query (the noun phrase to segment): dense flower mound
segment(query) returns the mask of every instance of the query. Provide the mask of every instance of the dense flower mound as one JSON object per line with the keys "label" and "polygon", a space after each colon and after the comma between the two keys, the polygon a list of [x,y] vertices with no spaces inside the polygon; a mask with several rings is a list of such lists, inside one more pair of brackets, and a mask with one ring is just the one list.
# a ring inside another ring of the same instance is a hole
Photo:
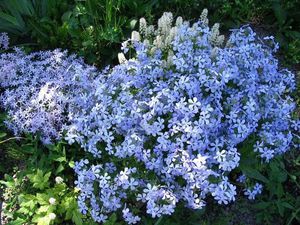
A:
{"label": "dense flower mound", "polygon": [[72,107],[74,96],[83,95],[91,89],[92,81],[97,74],[95,68],[84,64],[82,60],[76,58],[75,55],[68,56],[67,52],[58,50],[37,52],[27,55],[19,49],[15,49],[13,53],[3,53],[0,57],[0,87],[5,90],[0,97],[1,105],[5,108],[9,116],[9,120],[5,123],[17,134],[22,132],[35,133],[40,133],[42,140],[48,144],[51,140],[61,138],[63,125],[66,123],[68,115],[68,107]]}
{"label": "dense flower mound", "polygon": [[[96,90],[82,100],[83,104],[73,108],[74,114],[67,135],[69,142],[78,142],[96,158],[95,163],[84,160],[77,163],[75,170],[78,176],[77,186],[81,191],[78,203],[83,214],[89,212],[97,222],[104,221],[111,212],[122,210],[124,220],[131,224],[137,223],[140,219],[139,215],[145,205],[147,213],[154,217],[172,214],[178,202],[184,202],[188,208],[198,209],[205,206],[205,197],[212,196],[219,204],[227,204],[235,199],[236,187],[228,179],[228,173],[239,166],[240,154],[237,146],[243,144],[252,135],[256,135],[256,143],[253,148],[265,162],[277,155],[286,152],[293,140],[291,114],[295,106],[288,94],[294,89],[294,75],[287,70],[280,70],[273,54],[277,47],[269,36],[261,41],[249,27],[243,27],[232,32],[227,42],[223,44],[224,36],[219,35],[218,24],[209,29],[206,17],[202,15],[200,21],[191,25],[180,18],[176,20],[176,26],[172,27],[172,14],[166,13],[159,21],[157,29],[146,25],[146,21],[142,19],[140,33],[134,31],[131,39],[123,44],[124,53],[135,50],[136,58],[127,60],[124,54],[119,55],[121,65],[117,66],[108,74],[97,81]],[[257,183],[253,190],[247,189],[244,193],[252,199],[261,192],[262,186]]]}
{"label": "dense flower mound", "polygon": [[[98,72],[75,57],[57,50],[53,51],[33,53],[28,55],[19,50],[13,53],[2,54],[0,58],[0,86],[6,90],[1,96],[1,104],[9,113],[8,125],[17,133],[21,132],[40,133],[45,142],[63,137],[70,143],[79,143],[87,152],[87,158],[76,163],[75,170],[78,177],[75,185],[81,190],[78,200],[79,208],[84,215],[88,213],[98,222],[104,222],[112,212],[118,212],[122,214],[125,221],[130,224],[138,223],[145,212],[153,217],[172,214],[179,202],[194,210],[205,206],[207,197],[212,197],[220,204],[226,204],[235,200],[236,186],[230,182],[229,173],[239,166],[240,158],[239,147],[248,144],[248,139],[255,137],[256,142],[253,149],[266,163],[276,155],[286,152],[293,143],[293,129],[299,130],[299,124],[291,118],[295,105],[290,95],[295,87],[294,75],[287,70],[279,68],[278,62],[273,55],[278,47],[270,36],[260,40],[248,26],[233,30],[227,41],[219,32],[219,24],[209,28],[205,9],[199,21],[191,25],[179,16],[173,26],[172,13],[165,13],[156,26],[148,25],[144,19],[140,19],[140,32],[133,32],[131,39],[122,44],[123,53],[118,55],[121,64],[109,70]],[[252,200],[263,188],[259,183],[252,188],[245,189],[245,194]],[[136,57],[128,60],[125,55],[130,53]],[[244,183],[242,177],[239,182]]]}

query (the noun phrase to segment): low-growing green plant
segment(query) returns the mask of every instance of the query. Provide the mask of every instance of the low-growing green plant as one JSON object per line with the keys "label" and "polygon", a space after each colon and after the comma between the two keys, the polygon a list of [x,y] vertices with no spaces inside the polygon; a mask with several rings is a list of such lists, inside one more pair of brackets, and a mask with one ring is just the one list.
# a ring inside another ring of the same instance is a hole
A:
{"label": "low-growing green plant", "polygon": [[4,219],[7,223],[12,225],[29,223],[41,225],[56,224],[74,224],[78,225],[85,224],[95,224],[83,216],[79,213],[76,199],[78,190],[74,189],[74,178],[72,170],[73,164],[73,158],[66,155],[72,151],[62,142],[44,147],[39,144],[38,139],[29,136],[19,144],[21,153],[24,157],[21,161],[15,161],[16,165],[13,172],[10,175],[6,174],[4,178],[0,183],[3,189],[3,215]]}
{"label": "low-growing green plant", "polygon": [[300,191],[299,179],[300,175],[299,168],[300,170],[300,155],[298,150],[294,150],[285,157],[278,157],[271,162],[265,169],[265,176],[267,179],[265,183],[265,194],[260,197],[258,202],[254,203],[254,207],[259,210],[256,215],[258,220],[259,224],[273,224],[279,217],[283,224],[295,224],[300,222],[300,199],[299,195]]}
{"label": "low-growing green plant", "polygon": [[13,171],[13,167],[10,165],[14,165],[15,160],[20,160],[25,157],[24,156],[20,150],[20,146],[19,145],[16,141],[17,140],[23,139],[23,137],[17,137],[11,136],[4,123],[4,121],[6,118],[6,114],[2,112],[0,112],[0,156],[1,154],[0,161],[0,179],[2,179],[3,178],[5,173],[10,173]]}

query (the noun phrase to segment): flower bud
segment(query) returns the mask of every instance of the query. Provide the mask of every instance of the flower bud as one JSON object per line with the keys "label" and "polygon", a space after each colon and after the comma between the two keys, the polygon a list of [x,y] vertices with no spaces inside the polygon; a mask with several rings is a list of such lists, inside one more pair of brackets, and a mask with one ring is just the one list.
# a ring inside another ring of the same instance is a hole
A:
{"label": "flower bud", "polygon": [[52,197],[49,199],[49,203],[52,205],[54,205],[56,203],[56,199]]}
{"label": "flower bud", "polygon": [[56,218],[56,214],[54,213],[50,213],[49,215],[49,219],[52,220],[54,220]]}
{"label": "flower bud", "polygon": [[135,31],[134,30],[131,34],[131,39],[134,41],[140,41],[140,36],[139,32]]}
{"label": "flower bud", "polygon": [[139,27],[140,33],[145,34],[146,32],[147,27],[147,23],[145,19],[146,18],[141,18],[139,21]]}
{"label": "flower bud", "polygon": [[63,178],[62,178],[59,176],[58,175],[55,179],[55,181],[58,185],[59,184],[63,183]]}
{"label": "flower bud", "polygon": [[122,64],[126,62],[128,60],[124,57],[126,56],[122,53],[119,53],[118,56],[119,63]]}

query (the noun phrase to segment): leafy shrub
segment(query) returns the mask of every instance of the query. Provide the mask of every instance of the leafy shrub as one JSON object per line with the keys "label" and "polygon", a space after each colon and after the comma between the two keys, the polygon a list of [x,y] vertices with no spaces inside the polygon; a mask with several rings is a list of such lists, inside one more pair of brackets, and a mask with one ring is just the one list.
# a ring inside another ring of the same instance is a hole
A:
{"label": "leafy shrub", "polygon": [[77,225],[88,224],[93,224],[93,222],[88,220],[81,215],[78,209],[76,198],[78,194],[78,190],[74,189],[74,183],[73,176],[70,176],[73,164],[74,155],[69,147],[67,149],[63,141],[55,145],[48,145],[46,149],[38,143],[38,139],[33,139],[29,136],[20,143],[20,154],[27,158],[25,166],[20,159],[13,169],[16,171],[13,176],[5,175],[4,179],[0,181],[0,184],[5,187],[3,195],[3,215],[4,221],[8,224],[22,224],[30,222],[38,225],[59,224],[71,222]]}

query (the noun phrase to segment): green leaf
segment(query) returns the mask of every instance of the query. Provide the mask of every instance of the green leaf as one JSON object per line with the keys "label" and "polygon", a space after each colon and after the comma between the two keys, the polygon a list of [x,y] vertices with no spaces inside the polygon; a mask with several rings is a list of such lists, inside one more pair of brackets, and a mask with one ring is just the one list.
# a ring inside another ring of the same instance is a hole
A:
{"label": "green leaf", "polygon": [[2,184],[9,188],[12,188],[14,186],[14,182],[0,180],[0,184]]}
{"label": "green leaf", "polygon": [[6,134],[8,133],[3,132],[0,133],[0,138],[2,138],[8,135]]}
{"label": "green leaf", "polygon": [[39,208],[37,211],[37,213],[44,213],[48,211],[50,206],[48,205],[44,205],[40,207]]}
{"label": "green leaf", "polygon": [[68,11],[64,13],[61,18],[63,22],[69,21],[72,15],[72,11]]}
{"label": "green leaf", "polygon": [[40,205],[48,205],[49,203],[49,196],[47,194],[43,193],[37,193],[36,196],[36,198]]}
{"label": "green leaf", "polygon": [[162,216],[156,221],[155,225],[160,225],[161,221],[163,220],[163,216]]}
{"label": "green leaf", "polygon": [[72,221],[77,225],[82,225],[83,223],[81,216],[81,214],[76,210],[74,210],[72,216]]}
{"label": "green leaf", "polygon": [[286,35],[291,37],[296,40],[299,39],[300,39],[300,32],[296,31],[289,31],[285,33],[287,34]]}
{"label": "green leaf", "polygon": [[36,205],[36,201],[34,200],[31,200],[27,201],[21,202],[20,206],[23,207],[30,208],[28,209],[33,209]]}
{"label": "green leaf", "polygon": [[278,209],[278,211],[281,217],[285,216],[284,215],[284,212],[285,210],[280,201],[278,201],[277,200],[276,205]]}
{"label": "green leaf", "polygon": [[22,225],[27,222],[23,219],[19,218],[18,218],[13,221],[7,223],[6,225]]}
{"label": "green leaf", "polygon": [[34,153],[35,151],[35,150],[34,146],[30,145],[26,145],[22,146],[22,148],[20,148],[23,153]]}
{"label": "green leaf", "polygon": [[56,158],[55,157],[54,161],[61,162],[66,162],[66,157],[64,156]]}
{"label": "green leaf", "polygon": [[116,225],[117,217],[118,216],[114,213],[109,217],[108,221],[105,222],[104,225]]}
{"label": "green leaf", "polygon": [[46,173],[44,174],[42,170],[38,169],[36,173],[37,174],[31,174],[27,175],[30,181],[33,185],[33,187],[37,188],[38,189],[42,190],[49,186],[49,182],[48,182],[51,175],[51,172]]}
{"label": "green leaf", "polygon": [[11,1],[6,1],[6,3],[5,5],[7,10],[9,10],[13,15],[17,13],[24,15],[33,15],[34,10],[33,7],[33,6],[30,0],[9,0]]}
{"label": "green leaf", "polygon": [[61,163],[57,168],[55,172],[56,175],[63,171],[64,169],[64,167]]}
{"label": "green leaf", "polygon": [[12,25],[19,26],[17,27],[21,26],[18,22],[18,20],[14,17],[8,14],[1,12],[0,13],[0,18],[12,24]]}
{"label": "green leaf", "polygon": [[292,205],[286,202],[281,202],[282,206],[286,207],[284,208],[292,209],[293,211],[294,207]]}
{"label": "green leaf", "polygon": [[287,16],[286,12],[283,8],[279,0],[275,0],[277,1],[274,1],[272,6],[275,16],[277,20],[281,26],[286,22]]}
{"label": "green leaf", "polygon": [[28,22],[32,28],[36,31],[38,35],[40,35],[45,38],[49,38],[49,35],[45,32],[43,30],[39,23],[34,20],[29,20]]}
{"label": "green leaf", "polygon": [[281,183],[286,181],[287,177],[287,173],[286,172],[279,163],[275,162],[271,162],[273,163],[270,163],[270,179],[277,182]]}
{"label": "green leaf", "polygon": [[254,207],[258,209],[267,209],[269,207],[271,207],[269,206],[273,203],[269,202],[261,202],[254,205]]}
{"label": "green leaf", "polygon": [[264,183],[268,183],[269,181],[265,176],[261,174],[258,170],[249,168],[245,168],[243,171],[244,174],[248,177],[264,182]]}
{"label": "green leaf", "polygon": [[49,225],[51,221],[48,215],[43,217],[38,218],[37,223],[37,225]]}

